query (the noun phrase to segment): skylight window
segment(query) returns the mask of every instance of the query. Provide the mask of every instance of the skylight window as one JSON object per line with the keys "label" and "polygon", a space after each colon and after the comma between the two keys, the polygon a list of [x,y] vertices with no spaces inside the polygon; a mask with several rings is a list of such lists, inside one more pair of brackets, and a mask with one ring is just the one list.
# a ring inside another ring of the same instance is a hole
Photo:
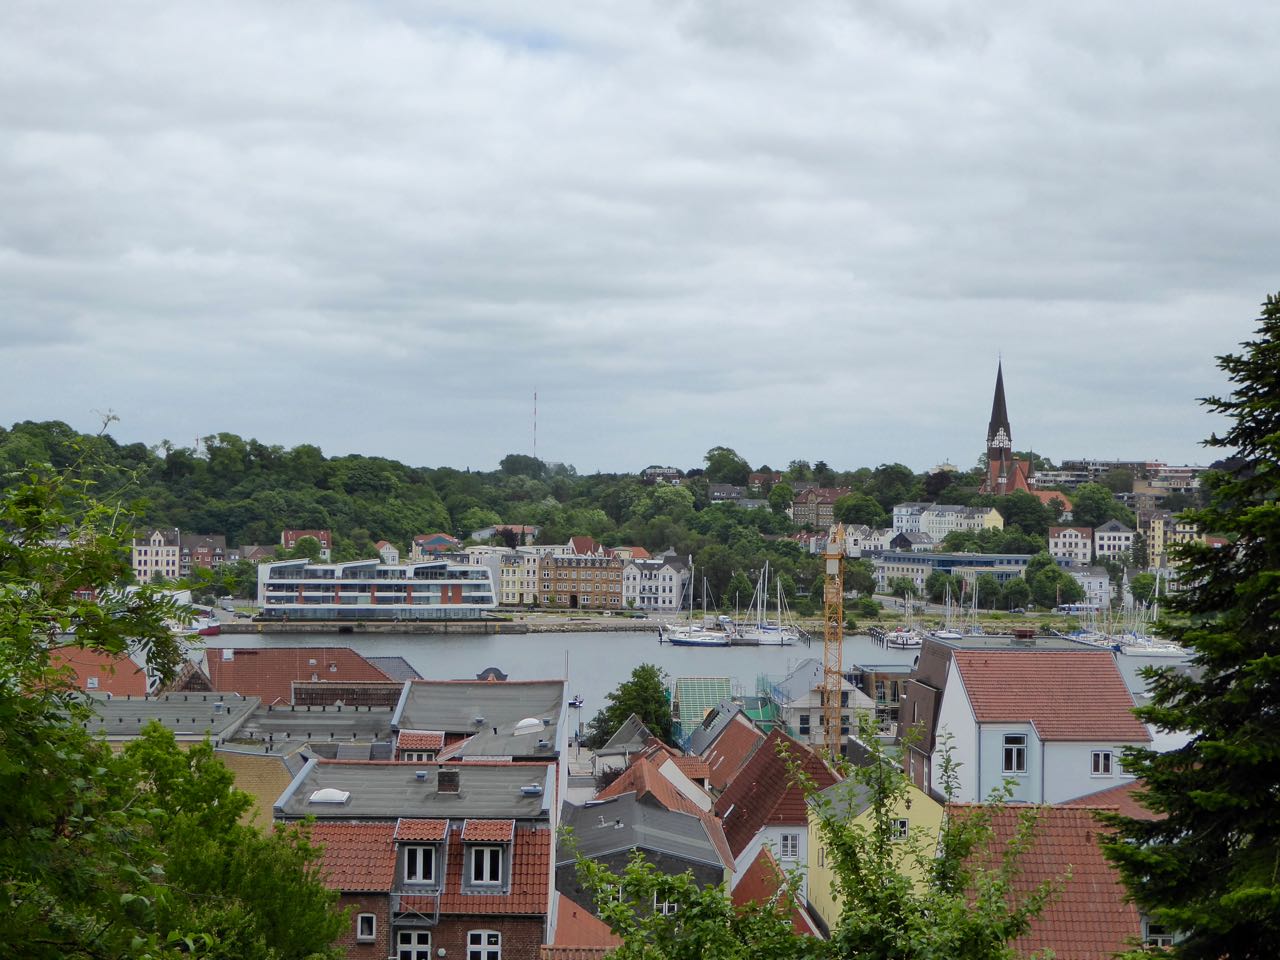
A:
{"label": "skylight window", "polygon": [[350,792],[340,790],[336,788],[324,788],[313,792],[309,798],[309,803],[332,803],[341,804],[347,802],[350,797]]}

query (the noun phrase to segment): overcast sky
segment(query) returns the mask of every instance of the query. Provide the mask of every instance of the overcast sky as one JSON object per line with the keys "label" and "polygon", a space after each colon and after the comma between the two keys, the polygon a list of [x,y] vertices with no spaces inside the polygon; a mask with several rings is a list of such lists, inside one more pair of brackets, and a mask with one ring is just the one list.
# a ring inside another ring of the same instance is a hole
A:
{"label": "overcast sky", "polygon": [[532,453],[533,393],[538,392],[537,455],[588,471],[698,465],[709,446],[731,445],[754,464],[825,459],[838,469],[900,461],[920,470],[945,460],[969,467],[983,450],[997,360],[1002,354],[1014,444],[1058,459],[1085,456],[1209,463],[1200,442],[1215,426],[1195,398],[1227,389],[1213,360],[1251,334],[1260,300],[1280,286],[1280,74],[1274,54],[1280,6],[1272,2],[1203,3],[838,2],[478,2],[40,3],[6,0],[0,21],[0,421],[59,419],[93,431],[99,410],[117,413],[116,438],[153,444],[226,430],[272,443],[391,456],[416,465],[493,468],[506,452]]}

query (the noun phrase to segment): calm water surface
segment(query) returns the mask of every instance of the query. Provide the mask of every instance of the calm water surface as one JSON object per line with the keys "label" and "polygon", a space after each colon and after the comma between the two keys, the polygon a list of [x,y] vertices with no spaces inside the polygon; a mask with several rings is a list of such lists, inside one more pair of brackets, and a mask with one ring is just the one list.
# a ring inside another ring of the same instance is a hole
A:
{"label": "calm water surface", "polygon": [[[367,656],[400,656],[410,663],[425,679],[471,679],[486,668],[494,665],[516,680],[568,677],[570,695],[579,694],[584,698],[583,719],[587,719],[603,706],[605,696],[630,676],[633,669],[644,662],[657,665],[670,677],[730,677],[736,694],[755,694],[759,676],[780,679],[804,659],[822,657],[822,643],[784,647],[735,647],[702,649],[659,644],[655,632],[609,632],[605,633],[534,633],[523,635],[486,634],[434,636],[416,634],[363,636],[333,634],[223,635],[211,640],[212,645],[239,647],[345,646]],[[845,667],[912,663],[917,652],[885,648],[865,636],[846,636],[843,655]]]}

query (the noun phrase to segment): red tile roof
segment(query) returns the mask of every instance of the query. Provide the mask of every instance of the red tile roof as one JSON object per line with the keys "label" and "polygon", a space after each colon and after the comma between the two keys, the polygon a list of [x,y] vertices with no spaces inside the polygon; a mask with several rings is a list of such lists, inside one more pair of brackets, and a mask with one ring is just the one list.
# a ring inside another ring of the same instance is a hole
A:
{"label": "red tile roof", "polygon": [[401,818],[396,825],[394,839],[398,841],[410,841],[439,842],[444,840],[447,834],[449,822],[447,819],[423,819]]}
{"label": "red tile roof", "polygon": [[[114,656],[92,650],[65,645],[52,651],[51,658],[55,667],[69,667],[74,673],[73,681],[76,688],[83,691],[109,692],[114,695],[133,695],[142,696],[147,693],[147,681],[144,671],[126,655]],[[95,679],[97,683],[91,683],[91,678]]]}
{"label": "red tile roof", "polygon": [[515,829],[515,821],[510,819],[506,820],[486,820],[466,819],[462,831],[462,841],[467,842],[511,842],[513,838]]}
{"label": "red tile roof", "polygon": [[443,748],[445,739],[444,731],[433,731],[401,730],[397,738],[397,748],[401,750],[439,750]]}
{"label": "red tile roof", "polygon": [[588,910],[558,892],[557,897],[557,919],[554,939],[556,946],[566,948],[580,948],[605,949],[619,946],[622,942],[607,925]]}
{"label": "red tile roof", "polygon": [[1164,814],[1154,813],[1143,806],[1136,794],[1144,789],[1142,780],[1133,780],[1122,784],[1074,799],[1060,805],[1068,807],[1115,807],[1121,815],[1135,819],[1164,819]]}
{"label": "red tile roof", "polygon": [[747,718],[738,713],[726,726],[702,755],[708,764],[710,785],[714,790],[723,791],[765,741],[765,735]]}
{"label": "red tile roof", "polygon": [[660,805],[669,810],[700,816],[704,812],[695,803],[678,790],[672,782],[663,776],[653,761],[642,755],[637,755],[619,777],[597,794],[597,799],[606,799],[634,792],[638,798],[651,797]]}
{"label": "red tile roof", "polygon": [[672,758],[677,768],[689,778],[695,780],[705,779],[709,777],[710,767],[707,761],[700,757],[678,756]]}
{"label": "red tile roof", "polygon": [[780,748],[786,751],[821,790],[836,782],[836,777],[816,753],[775,729],[715,803],[715,811],[723,824],[726,837],[736,859],[764,825],[808,826],[807,808],[802,787],[793,783]]}
{"label": "red tile roof", "polygon": [[806,911],[789,896],[783,901],[775,901],[784,882],[784,874],[767,846],[763,846],[734,887],[731,897],[734,904],[740,908],[753,904],[763,905],[774,903],[777,909],[788,912],[793,931],[796,935],[818,935],[819,931]]}
{"label": "red tile roof", "polygon": [[[1141,935],[1141,919],[1135,906],[1125,901],[1126,892],[1115,869],[1106,860],[1097,842],[1104,830],[1095,819],[1095,808],[1057,806],[1043,807],[1008,806],[994,810],[992,823],[995,833],[995,848],[988,856],[999,856],[1018,828],[1020,814],[1031,809],[1039,817],[1030,846],[1019,858],[1020,872],[1013,883],[1014,896],[1027,894],[1043,881],[1061,880],[1070,871],[1061,896],[1051,900],[1031,927],[1029,933],[1011,944],[1020,956],[1051,947],[1057,960],[1108,960],[1126,947],[1127,940]],[[964,805],[952,805],[948,812],[963,815]]]}
{"label": "red tile roof", "polygon": [[[310,682],[314,678],[316,682],[387,681],[392,679],[362,656],[346,647],[221,648],[210,647],[206,650],[207,672],[215,690],[225,691],[260,697],[263,704],[288,703],[292,701],[292,685],[293,681]],[[232,650],[232,660],[223,660],[224,649]]]}
{"label": "red tile roof", "polygon": [[1031,722],[1043,740],[1110,740],[1130,742],[1150,742],[1149,731],[1133,714],[1134,702],[1111,652],[1104,651],[1020,650],[957,651],[952,654],[978,723]]}
{"label": "red tile roof", "polygon": [[481,914],[544,915],[549,905],[549,875],[554,835],[548,827],[536,828],[523,827],[517,830],[512,855],[513,870],[507,894],[465,894],[460,891],[463,872],[464,843],[450,841],[445,891],[440,898],[441,913],[472,915]]}
{"label": "red tile roof", "polygon": [[320,868],[326,887],[347,892],[389,892],[394,884],[396,856],[393,840],[396,824],[391,822],[365,823],[317,822],[310,827],[311,841],[324,847]]}

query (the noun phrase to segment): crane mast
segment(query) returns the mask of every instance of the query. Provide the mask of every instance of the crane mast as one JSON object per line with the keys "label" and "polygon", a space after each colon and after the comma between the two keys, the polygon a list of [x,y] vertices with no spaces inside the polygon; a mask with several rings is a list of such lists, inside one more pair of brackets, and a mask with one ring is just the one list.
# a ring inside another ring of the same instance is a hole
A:
{"label": "crane mast", "polygon": [[834,759],[842,755],[842,708],[841,697],[843,681],[842,656],[844,619],[843,614],[843,599],[844,533],[843,524],[836,524],[830,531],[827,548],[824,555],[825,567],[824,590],[824,638],[823,719],[825,730],[825,748]]}

